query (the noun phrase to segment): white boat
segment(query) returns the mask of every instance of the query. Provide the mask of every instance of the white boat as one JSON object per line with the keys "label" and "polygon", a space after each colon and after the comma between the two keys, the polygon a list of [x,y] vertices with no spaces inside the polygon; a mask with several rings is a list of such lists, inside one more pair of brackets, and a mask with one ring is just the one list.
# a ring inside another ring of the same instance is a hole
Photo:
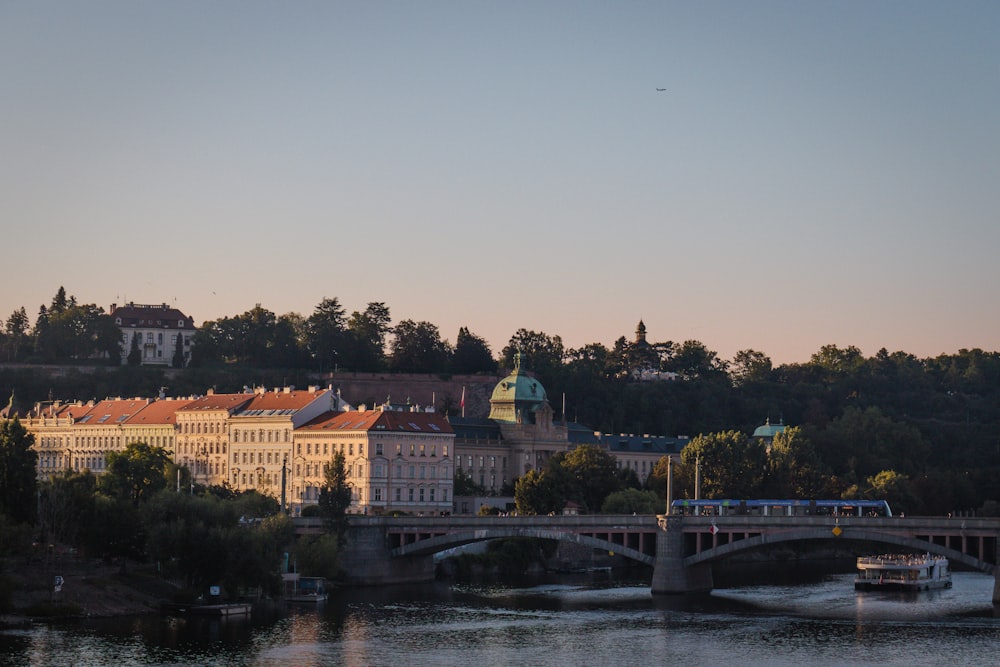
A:
{"label": "white boat", "polygon": [[327,600],[327,594],[325,586],[325,579],[320,577],[304,577],[294,573],[284,574],[285,593],[284,598],[286,602],[297,603],[321,603]]}
{"label": "white boat", "polygon": [[923,555],[894,554],[858,557],[857,562],[858,573],[855,579],[855,590],[889,590],[920,591],[952,587],[951,575],[946,558],[928,553]]}

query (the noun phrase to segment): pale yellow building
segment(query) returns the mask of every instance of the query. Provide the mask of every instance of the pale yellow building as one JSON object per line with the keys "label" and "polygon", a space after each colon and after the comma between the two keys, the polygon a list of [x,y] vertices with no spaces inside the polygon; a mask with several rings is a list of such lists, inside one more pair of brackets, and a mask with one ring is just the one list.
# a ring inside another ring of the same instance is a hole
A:
{"label": "pale yellow building", "polygon": [[289,387],[269,391],[259,390],[252,395],[251,400],[241,405],[230,414],[227,421],[230,441],[229,482],[233,488],[240,491],[253,489],[287,502],[289,497],[290,467],[293,463],[293,435],[296,429],[322,414],[342,409],[345,405],[337,394],[330,390],[312,386],[304,391]]}
{"label": "pale yellow building", "polygon": [[394,410],[387,405],[374,409],[327,413],[296,430],[294,438],[293,474],[291,483],[293,503],[299,507],[316,503],[324,478],[323,468],[337,452],[344,455],[348,483],[352,490],[350,512],[366,514],[401,512],[425,516],[451,513],[453,496],[453,463],[454,432],[445,417],[432,412],[422,412],[415,409]]}

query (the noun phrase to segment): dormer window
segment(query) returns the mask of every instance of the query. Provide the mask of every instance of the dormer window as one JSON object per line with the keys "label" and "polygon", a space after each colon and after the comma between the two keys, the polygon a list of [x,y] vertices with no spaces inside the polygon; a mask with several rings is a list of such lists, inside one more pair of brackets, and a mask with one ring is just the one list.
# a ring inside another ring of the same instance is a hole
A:
{"label": "dormer window", "polygon": [[178,326],[179,328],[183,328],[184,324],[184,321],[182,320],[178,320]]}

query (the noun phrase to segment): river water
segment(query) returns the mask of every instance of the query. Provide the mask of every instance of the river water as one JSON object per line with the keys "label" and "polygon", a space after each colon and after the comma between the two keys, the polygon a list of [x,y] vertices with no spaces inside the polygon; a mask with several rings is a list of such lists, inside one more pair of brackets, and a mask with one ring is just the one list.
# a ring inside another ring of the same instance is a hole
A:
{"label": "river water", "polygon": [[706,597],[652,597],[646,581],[630,581],[603,574],[516,585],[434,583],[423,586],[354,590],[339,595],[320,608],[293,608],[276,618],[232,621],[151,616],[44,625],[0,632],[0,666],[68,666],[201,665],[298,667],[317,665],[386,666],[430,665],[447,666],[682,665],[793,665],[800,667],[831,665],[989,665],[1000,661],[1000,623],[991,604],[993,578],[984,574],[955,572],[953,589],[915,594],[854,593],[851,574],[826,575],[808,583],[721,588]]}

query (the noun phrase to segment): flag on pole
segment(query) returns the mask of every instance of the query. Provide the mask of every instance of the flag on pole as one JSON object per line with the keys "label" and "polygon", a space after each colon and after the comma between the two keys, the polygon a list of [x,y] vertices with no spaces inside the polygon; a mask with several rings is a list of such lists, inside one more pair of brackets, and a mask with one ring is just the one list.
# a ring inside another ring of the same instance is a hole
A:
{"label": "flag on pole", "polygon": [[461,411],[461,415],[464,419],[465,415],[465,387],[463,385],[461,398],[460,403]]}

